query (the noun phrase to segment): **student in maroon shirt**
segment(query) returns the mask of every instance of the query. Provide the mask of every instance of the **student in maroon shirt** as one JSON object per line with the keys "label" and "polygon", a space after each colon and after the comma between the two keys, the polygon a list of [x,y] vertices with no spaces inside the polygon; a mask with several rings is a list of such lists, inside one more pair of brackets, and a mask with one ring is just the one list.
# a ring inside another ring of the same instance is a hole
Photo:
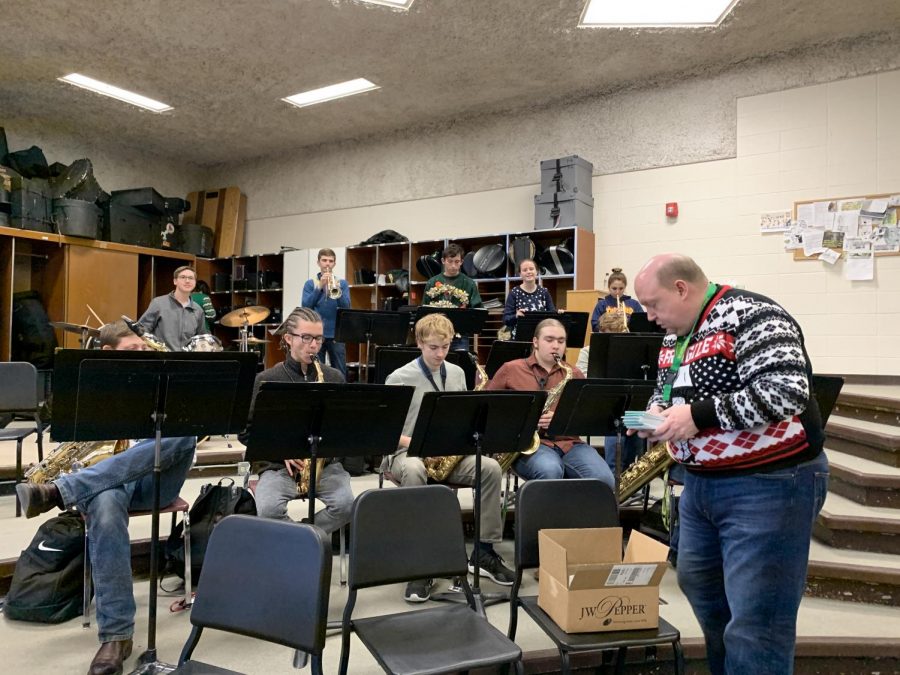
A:
{"label": "student in maroon shirt", "polygon": [[[585,443],[578,437],[570,436],[546,437],[545,432],[552,419],[555,408],[555,404],[539,418],[538,431],[541,441],[537,451],[530,455],[520,455],[512,467],[524,479],[599,478],[614,489],[614,480],[609,468],[604,460],[593,447]],[[527,358],[511,361],[503,365],[486,386],[490,390],[549,391],[563,380],[566,371],[557,363],[557,357],[564,357],[566,345],[566,330],[562,323],[555,319],[546,319],[537,325],[533,339],[533,354]],[[572,377],[582,379],[586,376],[578,369],[572,366]]]}

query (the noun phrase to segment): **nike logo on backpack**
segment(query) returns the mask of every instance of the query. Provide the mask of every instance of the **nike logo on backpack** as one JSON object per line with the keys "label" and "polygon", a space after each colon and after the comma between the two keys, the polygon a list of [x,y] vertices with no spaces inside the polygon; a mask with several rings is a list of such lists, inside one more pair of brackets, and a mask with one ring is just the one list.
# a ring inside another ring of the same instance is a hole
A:
{"label": "nike logo on backpack", "polygon": [[49,547],[45,545],[45,540],[42,540],[38,546],[38,550],[42,551],[57,552],[62,552],[62,549]]}

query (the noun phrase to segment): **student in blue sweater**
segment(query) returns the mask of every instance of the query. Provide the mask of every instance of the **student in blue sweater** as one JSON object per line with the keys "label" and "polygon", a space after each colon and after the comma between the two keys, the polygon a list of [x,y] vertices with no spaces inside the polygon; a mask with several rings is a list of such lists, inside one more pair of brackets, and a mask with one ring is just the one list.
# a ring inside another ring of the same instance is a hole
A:
{"label": "student in blue sweater", "polygon": [[344,279],[338,280],[341,293],[337,299],[330,299],[329,294],[329,284],[334,275],[333,271],[336,261],[335,252],[327,247],[318,252],[317,261],[320,271],[315,277],[306,281],[302,293],[301,306],[313,309],[322,317],[325,340],[318,355],[319,361],[324,363],[327,352],[330,366],[338,370],[346,379],[346,366],[345,347],[343,343],[335,341],[335,325],[338,308],[350,308],[350,296],[348,284]]}
{"label": "student in blue sweater", "polygon": [[635,299],[625,294],[627,279],[621,268],[612,268],[607,280],[609,294],[599,299],[594,309],[591,319],[592,331],[600,332],[599,322],[601,314],[619,311],[618,310],[620,300],[625,312],[629,316],[635,312],[645,312],[640,303]]}

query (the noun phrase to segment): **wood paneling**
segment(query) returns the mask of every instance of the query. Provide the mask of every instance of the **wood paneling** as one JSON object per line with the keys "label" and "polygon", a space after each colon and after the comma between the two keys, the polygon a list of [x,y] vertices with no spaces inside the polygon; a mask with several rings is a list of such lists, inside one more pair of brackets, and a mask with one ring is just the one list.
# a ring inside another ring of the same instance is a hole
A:
{"label": "wood paneling", "polygon": [[[104,322],[112,321],[124,314],[135,318],[138,314],[138,256],[123,252],[74,246],[68,248],[66,314],[65,321],[72,323],[84,323],[87,318],[92,326],[97,323],[88,309],[89,304]],[[79,336],[66,332],[64,347],[76,349],[79,345]]]}

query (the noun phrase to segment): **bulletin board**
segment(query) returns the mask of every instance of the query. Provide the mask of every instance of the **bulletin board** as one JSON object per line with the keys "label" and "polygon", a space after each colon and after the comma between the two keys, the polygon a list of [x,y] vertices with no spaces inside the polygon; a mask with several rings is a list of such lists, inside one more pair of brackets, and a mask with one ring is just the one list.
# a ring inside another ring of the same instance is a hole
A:
{"label": "bulletin board", "polygon": [[[814,214],[813,218],[819,218],[831,223],[831,229],[826,226],[822,247],[840,253],[845,252],[845,240],[866,237],[873,242],[874,256],[900,256],[900,193],[883,193],[801,201],[794,202],[792,215],[794,222],[805,220],[804,215]],[[790,250],[795,261],[808,260],[818,260],[820,253],[806,256],[802,247]],[[866,210],[865,206],[880,208],[880,199],[888,202],[882,217],[879,211]],[[855,220],[856,236],[850,236]]]}

